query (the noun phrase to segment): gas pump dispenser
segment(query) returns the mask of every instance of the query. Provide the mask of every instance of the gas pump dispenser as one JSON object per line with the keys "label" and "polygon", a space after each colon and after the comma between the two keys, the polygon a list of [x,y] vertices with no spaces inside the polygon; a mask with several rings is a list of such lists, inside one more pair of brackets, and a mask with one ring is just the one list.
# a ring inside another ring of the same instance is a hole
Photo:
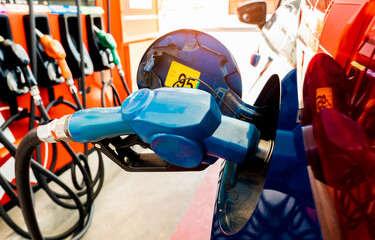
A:
{"label": "gas pump dispenser", "polygon": [[[88,228],[93,212],[93,201],[100,191],[102,184],[104,174],[101,154],[99,154],[99,164],[98,171],[94,176],[89,169],[86,155],[76,152],[68,143],[62,142],[62,147],[66,152],[67,159],[72,163],[68,165],[72,170],[72,182],[75,189],[71,188],[57,177],[54,172],[61,170],[57,167],[58,151],[60,148],[56,144],[52,144],[52,152],[47,153],[50,148],[46,144],[44,149],[37,148],[32,158],[36,160],[31,162],[32,169],[35,177],[38,183],[38,188],[43,188],[53,202],[62,207],[78,211],[79,215],[79,219],[72,224],[73,226],[66,231],[53,237],[57,239],[62,239],[74,233],[79,235],[83,234]],[[0,38],[0,50],[3,54],[4,64],[1,64],[1,68],[8,69],[14,71],[19,69],[20,75],[20,83],[24,84],[30,92],[32,98],[32,102],[30,108],[30,113],[26,112],[30,119],[30,125],[34,126],[36,118],[41,123],[45,123],[50,121],[50,117],[48,113],[48,106],[44,107],[42,100],[39,94],[38,84],[28,65],[30,60],[26,52],[21,45],[14,43],[11,39]],[[40,51],[41,55],[47,59],[60,68],[60,72],[61,76],[72,82],[72,74],[67,66],[65,59],[65,52],[60,43],[50,37],[42,23],[47,21],[40,21],[37,25],[42,30],[36,30],[40,40],[37,51],[30,50],[30,53],[36,53]],[[30,238],[29,233],[20,228],[0,207],[0,214],[14,231],[22,235],[23,237]],[[0,132],[0,140],[8,151],[13,156],[18,148]],[[19,206],[18,201],[18,196],[14,192],[13,187],[6,187],[7,193],[14,204]],[[57,192],[49,187],[48,183],[52,181],[64,189],[65,193]],[[43,153],[45,154],[44,162],[50,161],[44,166],[41,165]],[[35,106],[37,106],[41,116],[41,118],[35,114]],[[1,186],[8,186],[12,183],[1,181]],[[43,79],[47,85],[54,85],[47,79]],[[77,172],[82,175],[83,179],[77,179]],[[74,200],[72,204],[65,201],[68,199]],[[76,88],[69,88],[76,93]],[[6,120],[7,125],[12,121]],[[7,128],[5,123],[1,127]],[[71,104],[75,110],[78,108]],[[78,195],[84,199],[82,202]],[[14,120],[13,115],[10,119]]]}

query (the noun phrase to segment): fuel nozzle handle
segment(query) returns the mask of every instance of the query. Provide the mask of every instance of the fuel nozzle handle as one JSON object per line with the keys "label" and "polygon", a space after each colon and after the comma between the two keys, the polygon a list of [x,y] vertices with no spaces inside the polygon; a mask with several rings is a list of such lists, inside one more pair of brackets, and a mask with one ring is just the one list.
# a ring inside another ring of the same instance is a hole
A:
{"label": "fuel nozzle handle", "polygon": [[121,61],[118,53],[116,49],[117,45],[116,41],[110,33],[106,33],[105,31],[98,28],[97,26],[93,25],[93,28],[95,32],[100,44],[105,48],[111,49],[110,50],[113,56],[113,61],[118,69],[119,66],[121,66]]}
{"label": "fuel nozzle handle", "polygon": [[1,35],[0,38],[0,46],[5,52],[7,60],[8,59],[12,61],[8,61],[13,65],[28,65],[30,62],[28,55],[22,46],[13,42],[13,41],[9,39],[4,39]]}
{"label": "fuel nozzle handle", "polygon": [[118,53],[116,49],[117,45],[115,40],[111,34],[107,33],[103,30],[99,29],[97,26],[93,25],[93,29],[95,32],[100,44],[105,48],[109,48],[111,52],[113,57],[113,61],[116,66],[117,69],[120,76],[121,80],[128,95],[130,95],[130,90],[125,80],[125,74],[123,68],[122,70],[121,60]]}
{"label": "fuel nozzle handle", "polygon": [[66,61],[66,53],[63,47],[60,42],[55,39],[54,40],[51,36],[47,34],[43,34],[40,30],[36,29],[35,30],[35,31],[40,40],[41,45],[43,46],[44,50],[48,56],[56,60],[57,60],[59,66],[62,72],[61,74],[65,80],[66,79],[72,78],[72,74],[70,69]]}
{"label": "fuel nozzle handle", "polygon": [[4,52],[4,57],[6,60],[6,64],[5,64],[8,68],[13,69],[19,66],[29,87],[30,88],[37,85],[37,83],[28,65],[30,63],[30,59],[24,48],[19,44],[14,43],[13,41],[9,39],[4,39],[1,35],[0,38],[0,47]]}
{"label": "fuel nozzle handle", "polygon": [[136,134],[143,142],[148,143],[156,154],[166,161],[178,166],[187,167],[194,167],[199,165],[207,155],[242,163],[264,151],[264,141],[259,139],[259,131],[252,124],[222,115],[213,97],[208,93],[197,89],[175,88],[162,88],[157,90],[142,89],[130,95],[123,103],[121,107],[85,109],[67,116],[43,126],[38,127],[38,138],[45,142],[68,141],[75,141],[83,143],[94,142],[111,137],[132,134]]}
{"label": "fuel nozzle handle", "polygon": [[[43,34],[40,30],[36,29],[36,33],[40,40],[41,45],[43,46],[44,50],[48,56],[56,60],[58,65],[60,68],[62,77],[65,79],[68,86],[72,94],[75,95],[78,91],[75,85],[74,84],[73,76],[71,71],[67,63],[66,58],[66,53],[61,43],[47,34]],[[81,104],[78,99],[77,97],[75,100],[81,110],[83,108]]]}

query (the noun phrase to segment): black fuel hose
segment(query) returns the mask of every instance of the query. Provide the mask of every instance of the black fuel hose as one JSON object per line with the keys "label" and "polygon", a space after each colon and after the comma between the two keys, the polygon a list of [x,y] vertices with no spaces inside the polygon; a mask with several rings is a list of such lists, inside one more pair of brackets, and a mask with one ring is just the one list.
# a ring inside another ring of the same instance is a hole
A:
{"label": "black fuel hose", "polygon": [[121,74],[120,72],[120,78],[128,95],[132,94],[131,93],[125,79],[124,74]]}
{"label": "black fuel hose", "polygon": [[[71,166],[73,166],[72,170],[75,174],[75,168],[77,165],[83,177],[83,183],[81,184],[81,188],[77,187],[77,184],[74,184],[77,190],[82,190],[83,186],[87,187],[82,191],[78,193],[80,196],[87,195],[86,201],[83,203],[85,207],[84,210],[84,216],[89,215],[88,218],[92,218],[91,214],[92,214],[91,208],[94,200],[98,195],[103,185],[104,177],[104,167],[101,163],[99,166],[97,177],[99,184],[95,192],[94,192],[93,188],[97,181],[93,184],[91,177],[90,170],[88,166],[88,162],[84,160],[85,166],[81,164],[80,160],[68,143],[61,142],[64,147],[72,158],[73,162]],[[72,209],[76,207],[65,203],[59,200],[59,198],[67,199],[71,199],[71,194],[65,195],[59,194],[50,189],[46,181],[42,178],[38,177],[42,186],[54,202],[63,207]],[[38,108],[45,122],[51,121],[48,113],[41,103]],[[77,181],[75,177],[72,177],[73,183],[76,183]],[[85,219],[84,217],[79,219],[82,221]],[[102,158],[98,161],[102,162]],[[81,228],[85,227],[81,224]],[[18,151],[22,151],[21,149]]]}
{"label": "black fuel hose", "polygon": [[27,109],[23,109],[23,110],[15,114],[14,114],[7,119],[5,121],[1,126],[2,127],[0,127],[3,132],[13,121],[17,120],[22,119],[29,116],[28,111],[27,113]]}
{"label": "black fuel hose", "polygon": [[101,99],[102,107],[106,107],[105,98],[105,91],[107,87],[111,87],[112,91],[113,97],[114,106],[120,106],[121,104],[121,102],[120,97],[116,88],[112,82],[112,78],[109,82],[104,82],[103,80],[102,85],[103,85],[101,91]]}
{"label": "black fuel hose", "polygon": [[31,97],[30,104],[30,115],[29,126],[29,130],[34,128],[35,124],[35,104],[32,98]]}
{"label": "black fuel hose", "polygon": [[[34,10],[33,5],[33,0],[28,0],[29,10],[30,22],[29,20],[30,38],[30,50],[31,70],[36,80],[37,78],[37,68],[36,47],[35,26]],[[30,117],[29,128],[30,129],[34,128],[35,114],[35,104],[33,100],[34,99],[31,99],[30,104],[30,109],[31,113]]]}
{"label": "black fuel hose", "polygon": [[16,152],[15,165],[15,175],[17,180],[16,183],[19,199],[21,209],[28,229],[31,237],[34,240],[42,240],[43,238],[37,221],[36,216],[34,209],[31,189],[30,184],[30,176],[29,169],[31,165],[31,157],[33,152],[39,144],[43,143],[38,137],[36,128],[34,128],[24,137],[19,146],[19,151]]}
{"label": "black fuel hose", "polygon": [[[19,205],[18,198],[16,194],[13,190],[13,188],[9,182],[5,178],[1,173],[0,176],[0,185],[4,190],[6,194],[7,194],[11,201],[14,205]],[[1,203],[0,205],[2,206]]]}
{"label": "black fuel hose", "polygon": [[84,49],[83,42],[82,30],[81,13],[81,2],[80,0],[76,0],[77,12],[77,18],[78,42],[80,57],[80,62],[81,80],[80,84],[82,91],[82,102],[83,108],[86,108],[87,104],[86,103],[86,91],[85,72],[84,52],[83,47]]}
{"label": "black fuel hose", "polygon": [[[116,88],[113,83],[110,85],[113,90],[113,97],[114,105],[117,106],[121,106],[122,102],[121,103],[120,97]],[[116,102],[117,100],[117,104]]]}
{"label": "black fuel hose", "polygon": [[30,54],[29,52],[31,63],[31,69],[35,79],[39,79],[37,77],[37,65],[36,46],[36,40],[35,29],[36,27],[34,13],[33,0],[28,0],[29,8],[29,18],[30,40]]}
{"label": "black fuel hose", "polygon": [[78,94],[75,92],[73,92],[72,95],[75,102],[77,106],[78,110],[82,110],[83,108],[83,106],[78,97]]}
{"label": "black fuel hose", "polygon": [[79,108],[82,106],[77,105],[77,106],[72,103],[72,102],[64,100],[62,96],[60,96],[60,97],[48,103],[48,104],[45,108],[48,113],[51,108],[60,104],[63,104],[71,108],[75,111],[81,110],[83,108]]}
{"label": "black fuel hose", "polygon": [[[78,209],[79,213],[79,219],[75,225],[74,225],[68,230],[61,234],[57,236],[52,237],[52,239],[60,239],[65,238],[70,235],[75,233],[79,235],[82,230],[87,228],[84,221],[85,217],[85,211],[83,206],[80,200],[78,195],[75,193],[54,174],[51,172],[45,169],[38,163],[34,161],[31,161],[31,166],[38,180],[38,185],[39,184],[44,181],[39,181],[44,176],[50,180],[54,182],[67,192],[71,199],[75,202],[74,209]],[[2,205],[0,205],[0,215],[4,220],[13,230],[19,234],[24,237],[29,238],[29,234],[17,225],[9,216]],[[0,174],[0,185],[4,190],[14,204],[19,206],[19,199],[13,190],[13,188],[9,182]],[[0,141],[7,149],[13,157],[17,151],[17,147],[7,139],[3,132],[4,131],[0,131]],[[53,195],[48,189],[44,189],[49,196]],[[89,220],[93,216],[88,216]],[[77,233],[77,229],[80,230]],[[92,206],[87,206],[92,208]],[[89,212],[92,214],[92,211]]]}
{"label": "black fuel hose", "polygon": [[46,122],[50,121],[50,118],[47,112],[45,107],[41,104],[37,106],[42,118],[43,118],[45,122]]}
{"label": "black fuel hose", "polygon": [[[78,184],[76,173],[76,165],[78,165],[80,170],[83,175],[82,171],[83,167],[79,166],[80,158],[84,162],[85,166],[85,170],[88,174],[91,180],[91,171],[87,160],[86,155],[78,154],[78,155],[72,150],[68,144],[63,143],[64,146],[73,160],[73,162],[71,165],[71,169],[72,179],[73,183],[77,190],[82,190],[86,184]],[[98,184],[96,191],[93,192],[93,199],[95,199],[99,193],[103,185],[104,179],[104,168],[103,159],[99,150],[94,150],[98,152],[98,170],[92,183],[93,188]],[[48,112],[52,106],[59,104],[60,102],[70,107],[74,110],[80,110],[70,103],[70,102],[62,100],[61,97],[56,100],[52,102],[47,105],[46,110]],[[66,195],[55,193],[56,197],[64,199],[69,199],[70,197]],[[87,190],[83,190],[83,191],[76,193],[80,196],[87,194]],[[68,207],[72,207],[60,201],[59,201],[58,205],[62,205]],[[48,188],[48,185],[45,185],[45,188]]]}
{"label": "black fuel hose", "polygon": [[110,33],[111,31],[111,21],[110,6],[110,0],[108,0],[106,1],[107,5],[107,32]]}
{"label": "black fuel hose", "polygon": [[[85,161],[85,167],[83,167],[77,155],[69,145],[69,144],[65,142],[61,142],[64,147],[72,158],[74,163],[73,162],[73,167],[75,163],[78,167],[79,167],[85,181],[84,181],[86,186],[87,194],[87,204],[92,204],[88,202],[91,202],[95,199],[93,198],[94,194],[92,188],[91,176],[90,176],[89,172],[90,172],[87,161]],[[41,113],[42,116],[45,121],[46,122],[50,121],[50,118],[46,110],[43,105],[38,105],[38,108]],[[75,184],[76,180],[74,177],[73,180],[73,184],[74,182]],[[80,189],[76,184],[75,185],[76,189]]]}
{"label": "black fuel hose", "polygon": [[36,127],[34,128],[24,137],[20,144],[16,153],[15,161],[16,177],[16,183],[19,199],[19,203],[31,238],[37,240],[42,240],[43,237],[38,224],[33,204],[32,192],[30,185],[30,174],[29,170],[32,165],[38,171],[47,177],[55,181],[66,191],[73,196],[73,199],[77,205],[80,215],[78,224],[77,223],[67,231],[57,237],[53,237],[50,239],[60,239],[73,234],[77,236],[83,236],[83,232],[86,232],[88,228],[87,225],[91,220],[94,206],[90,205],[88,217],[85,225],[85,212],[81,202],[76,194],[52,173],[46,170],[38,163],[34,161],[31,161],[31,157],[36,148],[43,142],[38,139]]}

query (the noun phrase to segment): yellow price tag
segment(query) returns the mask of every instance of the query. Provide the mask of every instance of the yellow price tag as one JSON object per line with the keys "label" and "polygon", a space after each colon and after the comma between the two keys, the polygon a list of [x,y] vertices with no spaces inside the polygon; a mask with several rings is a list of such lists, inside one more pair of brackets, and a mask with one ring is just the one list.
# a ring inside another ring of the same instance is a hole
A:
{"label": "yellow price tag", "polygon": [[194,88],[198,88],[199,85],[199,81],[194,80],[190,79],[184,79],[187,78],[195,78],[199,79],[201,73],[198,71],[179,63],[174,61],[172,61],[171,65],[168,72],[165,83],[165,86],[172,87],[177,87]]}

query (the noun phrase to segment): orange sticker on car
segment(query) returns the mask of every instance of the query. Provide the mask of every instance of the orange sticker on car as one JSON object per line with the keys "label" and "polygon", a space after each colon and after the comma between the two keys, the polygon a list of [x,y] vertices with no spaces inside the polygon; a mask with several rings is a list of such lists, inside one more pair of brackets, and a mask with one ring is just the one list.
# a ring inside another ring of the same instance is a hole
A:
{"label": "orange sticker on car", "polygon": [[317,88],[316,91],[316,105],[317,111],[318,113],[321,109],[328,108],[333,108],[333,99],[332,88],[330,87],[325,87],[321,88]]}

